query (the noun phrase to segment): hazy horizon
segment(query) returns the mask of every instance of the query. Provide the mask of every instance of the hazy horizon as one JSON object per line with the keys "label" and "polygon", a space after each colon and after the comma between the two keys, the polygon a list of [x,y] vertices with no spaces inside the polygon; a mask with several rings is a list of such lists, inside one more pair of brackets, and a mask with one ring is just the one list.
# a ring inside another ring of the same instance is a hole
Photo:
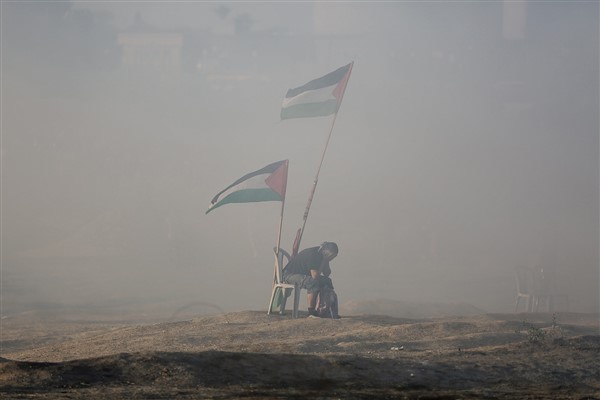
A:
{"label": "hazy horizon", "polygon": [[354,68],[335,124],[301,246],[314,246],[325,240],[338,242],[340,254],[332,263],[333,281],[341,301],[381,298],[412,302],[467,303],[489,312],[513,312],[516,298],[514,267],[525,266],[556,270],[558,289],[569,297],[569,311],[599,313],[599,7],[597,2],[497,2],[477,3],[401,2],[329,3],[119,3],[87,2],[1,3],[2,11],[2,150],[2,314],[46,307],[165,302],[184,305],[199,302],[216,304],[224,310],[267,309],[281,203],[231,204],[204,215],[213,196],[239,177],[277,160],[290,159],[281,247],[289,249],[299,226],[332,117],[279,121],[284,92],[354,61]]}

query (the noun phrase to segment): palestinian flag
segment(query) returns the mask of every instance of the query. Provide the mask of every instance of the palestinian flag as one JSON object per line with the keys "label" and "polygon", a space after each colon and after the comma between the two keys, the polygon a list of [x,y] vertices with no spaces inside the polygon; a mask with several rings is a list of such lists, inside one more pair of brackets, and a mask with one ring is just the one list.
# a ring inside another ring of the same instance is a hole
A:
{"label": "palestinian flag", "polygon": [[352,69],[353,62],[322,77],[313,80],[299,87],[293,89],[289,89],[283,101],[281,112],[281,119],[327,116],[338,112]]}
{"label": "palestinian flag", "polygon": [[284,201],[286,192],[288,165],[288,160],[283,160],[268,165],[263,168],[245,175],[217,194],[212,200],[206,214],[211,211],[225,204],[232,203],[262,202],[267,201]]}

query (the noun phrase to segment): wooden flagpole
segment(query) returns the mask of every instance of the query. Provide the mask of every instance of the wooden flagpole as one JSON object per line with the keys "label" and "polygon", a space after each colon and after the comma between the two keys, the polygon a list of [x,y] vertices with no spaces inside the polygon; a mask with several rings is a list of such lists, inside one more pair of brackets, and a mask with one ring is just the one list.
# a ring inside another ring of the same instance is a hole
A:
{"label": "wooden flagpole", "polygon": [[275,259],[274,269],[273,282],[277,282],[278,266],[279,255],[282,230],[283,218],[284,212],[285,196],[282,201],[280,217],[278,235],[277,240],[277,244],[275,250],[275,255],[276,261]]}
{"label": "wooden flagpole", "polygon": [[[285,198],[286,196],[284,195],[281,206],[279,225],[278,231],[277,242],[275,250],[275,259],[274,268],[273,283],[273,287],[275,287],[275,284],[278,283],[278,274],[280,255],[279,256],[280,251],[280,247],[282,231],[283,220],[284,212]],[[288,162],[286,159],[286,187],[287,185]],[[271,308],[268,309],[268,315],[271,311]],[[268,306],[272,308],[272,303]],[[285,296],[285,291],[283,295]]]}
{"label": "wooden flagpole", "polygon": [[[295,256],[299,250],[300,244],[307,220],[309,212],[316,189],[318,183],[318,179],[319,175],[330,140],[339,109],[339,105],[333,118],[329,132],[321,157],[317,170],[309,196],[306,208],[303,217],[303,222],[302,227],[298,230],[293,246],[292,252],[292,256]],[[345,92],[346,86],[352,72],[353,62],[352,62],[349,69],[348,74],[348,78],[345,83],[339,104],[341,104],[342,99]]]}
{"label": "wooden flagpole", "polygon": [[281,241],[282,229],[283,220],[284,212],[285,196],[282,201],[280,216],[279,227],[278,232],[277,243],[276,252],[277,256],[279,253],[280,245]]}
{"label": "wooden flagpole", "polygon": [[284,210],[285,200],[287,189],[287,181],[289,165],[289,160],[285,160],[285,188],[284,195],[282,200],[279,225],[277,240],[276,255],[278,255],[280,247],[282,231],[282,227],[284,214]]}
{"label": "wooden flagpole", "polygon": [[304,211],[302,227],[300,229],[294,245],[293,251],[294,255],[298,252],[301,240],[305,227],[310,209],[314,196],[318,182],[319,175],[330,140],[332,133],[336,117],[337,117],[337,111],[334,116],[328,136],[321,157],[317,170],[309,196],[305,211]]}
{"label": "wooden flagpole", "polygon": [[[284,214],[284,210],[286,194],[284,194],[282,201],[280,214],[280,218],[278,231],[277,242],[275,250],[275,256],[276,258],[274,266],[274,271],[273,282],[277,282],[278,267],[280,247],[282,231],[283,220]],[[285,169],[286,171],[286,193],[287,191],[287,180],[289,164],[288,160],[285,161],[286,165]]]}

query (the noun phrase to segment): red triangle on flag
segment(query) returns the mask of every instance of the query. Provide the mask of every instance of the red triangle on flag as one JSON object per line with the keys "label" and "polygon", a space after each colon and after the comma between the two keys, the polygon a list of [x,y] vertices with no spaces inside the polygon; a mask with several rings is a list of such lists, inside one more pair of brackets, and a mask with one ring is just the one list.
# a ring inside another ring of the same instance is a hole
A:
{"label": "red triangle on flag", "polygon": [[288,166],[289,161],[285,160],[265,181],[265,182],[270,188],[281,196],[282,200],[285,198],[287,184]]}
{"label": "red triangle on flag", "polygon": [[332,93],[335,98],[336,98],[338,106],[340,105],[351,73],[352,71],[353,62],[352,62],[349,69],[348,70],[344,76],[340,81],[335,88]]}

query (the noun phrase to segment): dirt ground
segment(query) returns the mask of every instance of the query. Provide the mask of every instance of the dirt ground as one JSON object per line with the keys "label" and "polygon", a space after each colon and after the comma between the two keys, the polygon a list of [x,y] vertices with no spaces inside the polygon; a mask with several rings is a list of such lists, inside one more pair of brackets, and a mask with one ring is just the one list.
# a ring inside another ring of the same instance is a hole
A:
{"label": "dirt ground", "polygon": [[59,317],[34,313],[24,313],[2,319],[2,350],[0,361],[0,399],[283,399],[287,398],[348,399],[406,398],[411,399],[470,399],[491,398],[514,399],[600,399],[600,336],[598,315],[570,313],[546,314],[487,314],[453,317],[401,318],[367,314],[345,316],[339,320],[308,318],[291,319],[289,315],[267,315],[262,310],[231,313],[166,321],[93,318],[75,313]]}

